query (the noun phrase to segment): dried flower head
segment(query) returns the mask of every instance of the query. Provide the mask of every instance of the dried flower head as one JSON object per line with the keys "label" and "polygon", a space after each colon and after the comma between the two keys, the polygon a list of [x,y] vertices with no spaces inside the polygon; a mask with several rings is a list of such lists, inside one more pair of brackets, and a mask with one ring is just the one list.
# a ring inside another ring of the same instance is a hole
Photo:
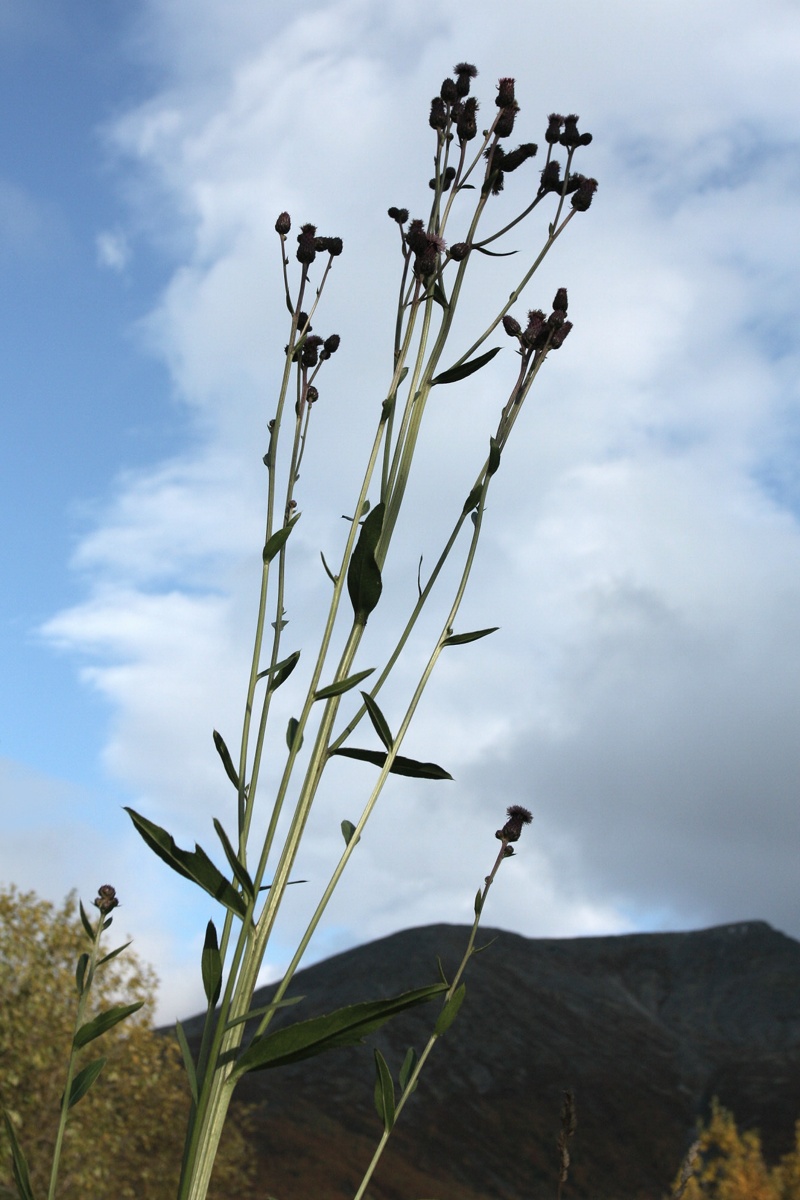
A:
{"label": "dried flower head", "polygon": [[448,77],[443,82],[440,91],[440,97],[445,104],[451,105],[457,102],[459,95],[455,81]]}
{"label": "dried flower head", "polygon": [[546,165],[541,174],[540,191],[543,195],[549,192],[560,192],[562,187],[562,182],[560,176],[560,163],[555,160],[551,160]]}
{"label": "dried flower head", "polygon": [[495,100],[496,105],[500,108],[515,106],[515,82],[514,78],[508,77],[502,77],[498,83],[498,94]]}
{"label": "dried flower head", "polygon": [[478,71],[474,65],[464,62],[456,64],[454,70],[456,91],[459,97],[465,97],[469,94],[470,88],[471,80],[477,77]]}
{"label": "dried flower head", "polygon": [[114,887],[110,885],[101,885],[98,890],[98,894],[93,903],[104,917],[120,904],[116,896],[116,892]]}
{"label": "dried flower head", "polygon": [[574,147],[580,144],[581,136],[577,128],[579,118],[577,114],[571,114],[564,118],[564,126],[558,140],[562,146],[569,147]]}
{"label": "dried flower head", "polygon": [[306,224],[301,227],[301,232],[297,235],[298,247],[296,254],[297,260],[302,264],[307,265],[313,263],[316,255],[316,227],[312,224]]}
{"label": "dried flower head", "polygon": [[429,120],[429,124],[433,129],[440,130],[444,129],[447,123],[447,109],[444,100],[439,96],[432,98]]}
{"label": "dried flower head", "polygon": [[282,212],[276,220],[275,227],[276,231],[282,236],[284,236],[290,232],[291,226],[291,218],[287,212]]}
{"label": "dried flower head", "polygon": [[561,114],[553,113],[548,116],[548,127],[545,136],[545,140],[551,145],[559,142],[562,127],[564,123],[564,118]]}
{"label": "dried flower head", "polygon": [[457,121],[457,131],[460,142],[466,142],[474,139],[477,134],[477,126],[476,115],[478,108],[478,101],[473,97],[469,97],[465,102]]}
{"label": "dried flower head", "polygon": [[592,178],[582,178],[581,182],[572,199],[572,206],[576,211],[583,212],[587,211],[591,204],[594,195],[598,186],[597,180]]}
{"label": "dried flower head", "polygon": [[519,106],[515,103],[502,109],[499,114],[494,127],[495,133],[498,138],[504,138],[510,136],[513,131],[516,115],[519,110]]}

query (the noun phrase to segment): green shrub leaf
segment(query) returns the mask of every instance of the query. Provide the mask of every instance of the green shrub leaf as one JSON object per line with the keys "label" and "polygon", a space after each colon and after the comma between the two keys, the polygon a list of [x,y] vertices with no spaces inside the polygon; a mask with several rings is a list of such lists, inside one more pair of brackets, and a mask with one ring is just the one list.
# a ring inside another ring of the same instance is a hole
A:
{"label": "green shrub leaf", "polygon": [[496,347],[471,360],[451,368],[437,376],[431,381],[431,385],[444,384],[460,381],[478,371],[498,354],[502,347]]}
{"label": "green shrub leaf", "polygon": [[280,551],[285,544],[294,526],[299,518],[300,514],[298,513],[284,526],[273,534],[267,541],[264,547],[262,557],[265,564],[269,563]]}
{"label": "green shrub leaf", "polygon": [[361,694],[369,717],[378,736],[388,751],[394,746],[394,740],[386,720],[376,701],[367,693],[362,691]]}
{"label": "green shrub leaf", "polygon": [[[88,1064],[76,1075],[71,1084],[68,1107],[73,1108],[88,1091],[101,1072],[107,1061],[104,1056]],[[59,1103],[63,1103],[63,1097]]]}
{"label": "green shrub leaf", "polygon": [[394,1124],[395,1118],[395,1089],[390,1070],[381,1052],[376,1047],[374,1051],[376,1070],[376,1080],[374,1092],[374,1099],[377,1112],[383,1122],[385,1131],[390,1132]]}
{"label": "green shrub leaf", "polygon": [[[414,1049],[410,1047],[407,1052],[399,1073],[399,1083],[404,1093],[408,1085],[409,1081],[413,1073],[417,1063],[417,1055]],[[416,1081],[411,1090],[412,1093],[417,1087]]]}
{"label": "green shrub leaf", "polygon": [[327,699],[333,696],[341,694],[355,687],[361,682],[374,672],[375,668],[369,668],[353,675],[347,678],[326,686],[316,692],[314,696],[315,700]]}
{"label": "green shrub leaf", "polygon": [[255,886],[251,877],[246,869],[237,856],[225,831],[218,819],[214,818],[213,824],[221,843],[228,862],[235,877],[240,884],[248,899],[252,899],[255,893]]}
{"label": "green shrub leaf", "polygon": [[8,1114],[4,1109],[3,1114],[7,1135],[10,1143],[12,1154],[12,1166],[13,1176],[20,1200],[34,1200],[26,1158],[18,1141],[15,1129]]}
{"label": "green shrub leaf", "polygon": [[213,921],[208,921],[201,959],[201,968],[204,990],[207,1000],[213,1008],[216,1004],[221,990],[222,972],[222,962],[219,950],[217,934]]}
{"label": "green shrub leaf", "polygon": [[465,996],[466,990],[466,985],[462,983],[447,1001],[444,1006],[437,1020],[434,1031],[434,1036],[441,1036],[447,1031],[457,1015]]}
{"label": "green shrub leaf", "polygon": [[492,627],[461,634],[452,634],[443,641],[442,646],[452,646],[466,644],[489,635],[499,629],[499,627]]}
{"label": "green shrub leaf", "polygon": [[239,789],[239,778],[226,744],[224,740],[217,730],[213,730],[213,739],[215,746],[223,764],[225,771],[229,779],[237,790]]}
{"label": "green shrub leaf", "polygon": [[[341,829],[346,845],[349,845],[355,833],[356,827],[350,820],[343,820],[341,823]],[[357,840],[360,840],[360,834],[359,836]]]}

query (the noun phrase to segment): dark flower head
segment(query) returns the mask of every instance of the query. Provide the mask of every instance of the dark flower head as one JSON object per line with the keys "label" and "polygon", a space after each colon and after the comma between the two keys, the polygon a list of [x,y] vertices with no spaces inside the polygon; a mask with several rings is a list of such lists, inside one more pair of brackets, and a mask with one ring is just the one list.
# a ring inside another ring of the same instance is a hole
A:
{"label": "dark flower head", "polygon": [[561,114],[553,113],[548,116],[548,127],[544,137],[549,144],[555,144],[560,140],[561,128],[564,123],[564,118]]}
{"label": "dark flower head", "polygon": [[478,71],[474,65],[463,62],[456,65],[454,69],[456,91],[461,98],[465,97],[469,94],[470,88],[471,80],[477,77]]}
{"label": "dark flower head", "polygon": [[496,105],[500,108],[515,106],[515,82],[514,78],[504,77],[499,80],[498,87],[498,94],[495,101]]}
{"label": "dark flower head", "polygon": [[275,226],[276,231],[282,236],[288,234],[291,228],[291,218],[287,212],[281,213],[276,221]]}
{"label": "dark flower head", "polygon": [[114,887],[110,885],[101,885],[98,890],[98,895],[93,902],[94,906],[97,907],[102,915],[106,915],[119,905],[119,901],[116,897],[116,892]]}
{"label": "dark flower head", "polygon": [[473,97],[469,97],[464,103],[463,108],[458,118],[457,125],[457,131],[459,139],[462,143],[474,139],[477,133],[477,128],[476,115],[478,107],[478,101]]}
{"label": "dark flower head", "polygon": [[457,243],[450,247],[449,256],[453,261],[460,262],[467,257],[470,248],[468,243],[460,242],[462,243]]}
{"label": "dark flower head", "polygon": [[429,125],[436,130],[440,130],[444,129],[447,123],[447,114],[445,102],[440,96],[432,98],[429,120]]}
{"label": "dark flower head", "polygon": [[524,162],[535,155],[538,149],[537,145],[533,143],[528,143],[520,146],[515,150],[505,154],[503,161],[503,170],[506,172],[511,172],[515,170]]}
{"label": "dark flower head", "polygon": [[451,105],[457,101],[459,96],[456,84],[454,80],[448,77],[443,82],[440,91],[440,97],[445,104]]}
{"label": "dark flower head", "polygon": [[518,338],[521,334],[522,331],[519,322],[509,314],[507,314],[502,318],[502,323],[505,331],[509,336]]}
{"label": "dark flower head", "polygon": [[557,192],[561,190],[562,184],[560,176],[560,163],[555,160],[550,160],[546,165],[541,174],[540,190],[542,193]]}
{"label": "dark flower head", "polygon": [[496,831],[496,838],[506,842],[515,842],[519,839],[523,825],[531,824],[532,816],[528,810],[519,805],[512,805],[507,810],[507,821],[501,830]]}
{"label": "dark flower head", "polygon": [[318,389],[313,385],[311,385],[307,388],[306,395],[307,404],[311,405],[317,401],[319,397]]}
{"label": "dark flower head", "polygon": [[427,235],[423,221],[419,219],[415,219],[409,226],[406,235],[406,241],[411,251],[416,254],[423,252],[427,245]]}
{"label": "dark flower head", "polygon": [[574,147],[580,144],[581,136],[577,129],[577,125],[579,118],[576,114],[570,114],[564,120],[564,127],[558,139],[563,146],[568,147]]}
{"label": "dark flower head", "polygon": [[403,225],[409,219],[409,213],[407,209],[399,208],[393,206],[388,209],[388,215],[392,220],[396,221],[399,225]]}
{"label": "dark flower head", "polygon": [[557,349],[561,347],[573,326],[573,322],[566,320],[553,334],[550,341],[550,349]]}
{"label": "dark flower head", "polygon": [[494,127],[497,138],[502,138],[510,136],[513,131],[516,114],[519,111],[517,103],[514,103],[501,109]]}
{"label": "dark flower head", "polygon": [[582,178],[579,187],[575,192],[572,199],[572,206],[576,211],[583,212],[589,208],[598,186],[597,180],[592,178]]}
{"label": "dark flower head", "polygon": [[313,263],[316,255],[316,227],[312,224],[306,224],[301,227],[301,232],[297,235],[298,249],[296,253],[297,260],[302,264],[307,265]]}
{"label": "dark flower head", "polygon": [[323,343],[323,339],[317,335],[311,335],[306,337],[301,348],[300,358],[303,366],[307,368],[316,366],[319,358],[319,350]]}
{"label": "dark flower head", "polygon": [[568,308],[568,304],[567,289],[563,287],[558,289],[553,302],[553,309],[566,313]]}

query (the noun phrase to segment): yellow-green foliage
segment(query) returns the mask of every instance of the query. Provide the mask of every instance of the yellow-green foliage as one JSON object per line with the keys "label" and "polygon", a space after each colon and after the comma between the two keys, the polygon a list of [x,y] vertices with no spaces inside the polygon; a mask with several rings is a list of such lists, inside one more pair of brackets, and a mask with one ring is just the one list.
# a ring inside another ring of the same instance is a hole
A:
{"label": "yellow-green foliage", "polygon": [[796,1142],[794,1150],[785,1156],[777,1166],[770,1169],[764,1162],[759,1134],[754,1131],[739,1132],[734,1116],[714,1101],[710,1120],[701,1130],[699,1136],[699,1153],[691,1176],[682,1192],[676,1189],[675,1195],[680,1194],[683,1200],[800,1200],[800,1120],[796,1127]]}
{"label": "yellow-green foliage", "polygon": [[[177,1189],[189,1092],[176,1041],[155,1033],[149,1024],[157,983],[155,974],[128,949],[96,972],[87,1019],[114,1004],[145,1000],[144,1008],[85,1048],[77,1067],[103,1055],[109,1060],[89,1093],[71,1111],[59,1173],[58,1200],[93,1200],[112,1196],[121,1200],[172,1200]],[[75,968],[78,955],[88,949],[73,894],[59,907],[13,888],[0,891],[0,1105],[9,1111],[29,1165],[34,1195],[45,1196],[77,1003]],[[249,1158],[241,1131],[233,1125],[218,1157],[212,1196],[247,1196],[250,1182]],[[0,1196],[11,1183],[11,1157],[6,1137],[0,1125]],[[104,936],[105,953],[126,941],[116,922]]]}

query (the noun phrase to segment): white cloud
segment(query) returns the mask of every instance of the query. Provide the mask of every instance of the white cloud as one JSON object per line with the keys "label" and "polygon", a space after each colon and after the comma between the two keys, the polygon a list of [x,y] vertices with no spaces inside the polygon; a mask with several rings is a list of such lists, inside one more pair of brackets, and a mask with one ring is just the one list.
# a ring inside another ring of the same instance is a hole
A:
{"label": "white cloud", "polygon": [[96,238],[97,261],[100,266],[119,272],[123,271],[130,261],[131,255],[131,248],[127,237],[124,232],[107,230],[99,233]]}
{"label": "white cloud", "polygon": [[[483,71],[477,89],[490,113],[495,74],[518,75],[520,138],[541,137],[544,113],[577,107],[596,136],[584,166],[601,180],[595,207],[571,225],[530,298],[545,305],[561,282],[569,285],[575,332],[547,367],[497,478],[463,628],[501,624],[500,634],[446,657],[408,744],[409,753],[441,760],[458,778],[454,785],[393,784],[335,904],[318,953],[413,922],[468,919],[506,802],[528,803],[537,821],[493,891],[486,920],[536,935],[591,932],[762,916],[798,935],[787,849],[796,843],[796,767],[798,531],[791,490],[774,482],[791,476],[797,450],[782,435],[796,417],[796,327],[795,148],[786,139],[797,104],[787,3],[648,6],[576,3],[563,11],[477,3],[308,5],[275,26],[245,0],[206,15],[178,1],[149,9],[140,38],[168,73],[164,91],[120,120],[112,137],[135,173],[145,219],[182,259],[144,327],[194,419],[195,440],[179,458],[121,477],[117,499],[77,549],[88,598],[50,621],[48,635],[92,658],[85,676],[113,705],[107,764],[156,819],[201,841],[228,793],[208,736],[215,723],[234,741],[252,629],[266,473],[261,465],[286,333],[273,220],[283,208],[345,239],[317,325],[343,334],[342,349],[326,371],[301,481],[303,517],[292,538],[296,576],[288,594],[291,648],[305,646],[327,591],[318,550],[333,564],[387,374],[398,240],[383,211],[394,202],[424,212],[431,161],[426,102],[456,60],[474,55]],[[436,395],[412,493],[419,507],[389,568],[381,615],[400,615],[413,600],[420,549],[428,570],[438,522],[469,488],[496,414],[505,355],[466,387]],[[356,818],[365,772],[340,770],[320,799],[300,868],[313,882],[292,896],[275,955],[291,944],[339,847],[339,821]],[[454,358],[481,327],[490,294],[504,299],[521,270],[514,258],[481,265]],[[385,698],[394,721],[407,671]],[[507,210],[519,185],[513,176],[497,206]],[[294,701],[288,684],[277,710],[284,721]],[[377,618],[365,646],[377,653]]]}

